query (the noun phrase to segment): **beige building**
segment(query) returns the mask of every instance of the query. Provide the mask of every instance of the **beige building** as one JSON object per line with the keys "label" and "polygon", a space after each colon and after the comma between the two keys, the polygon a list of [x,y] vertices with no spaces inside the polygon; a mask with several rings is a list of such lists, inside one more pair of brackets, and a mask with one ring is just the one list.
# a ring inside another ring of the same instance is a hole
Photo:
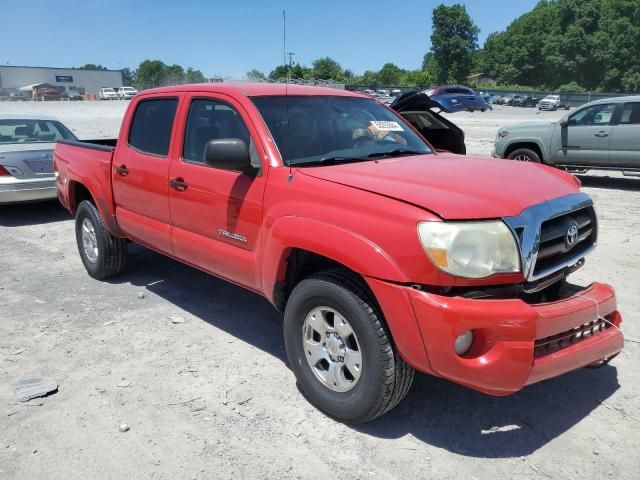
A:
{"label": "beige building", "polygon": [[99,71],[68,68],[38,67],[12,66],[0,66],[0,89],[15,88],[19,89],[29,85],[45,83],[55,86],[62,91],[67,90],[76,90],[83,94],[97,94],[102,87],[111,87],[115,88],[123,86],[121,70],[107,70]]}

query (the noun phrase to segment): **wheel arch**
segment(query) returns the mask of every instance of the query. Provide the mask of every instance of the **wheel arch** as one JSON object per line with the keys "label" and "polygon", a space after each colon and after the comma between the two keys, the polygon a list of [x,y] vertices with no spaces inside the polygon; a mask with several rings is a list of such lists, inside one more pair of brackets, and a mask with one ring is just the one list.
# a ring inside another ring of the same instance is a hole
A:
{"label": "wheel arch", "polygon": [[383,249],[360,235],[337,226],[301,217],[282,217],[276,221],[270,231],[265,235],[266,239],[263,252],[263,262],[262,281],[263,291],[278,309],[283,307],[290,292],[300,280],[320,270],[335,267],[342,267],[364,277],[371,277],[400,282],[410,281],[398,266]]}
{"label": "wheel arch", "polygon": [[530,141],[517,141],[512,143],[505,149],[504,158],[506,158],[514,151],[518,149],[526,148],[532,150],[537,153],[543,163],[546,163],[547,159],[541,147],[538,142],[529,140]]}
{"label": "wheel arch", "polygon": [[87,185],[79,181],[73,180],[69,180],[68,195],[69,210],[74,217],[79,204],[83,201],[89,201],[95,205],[108,231],[113,235],[120,238],[122,235],[114,216],[109,213],[110,211],[106,206],[104,201],[99,196],[94,194]]}

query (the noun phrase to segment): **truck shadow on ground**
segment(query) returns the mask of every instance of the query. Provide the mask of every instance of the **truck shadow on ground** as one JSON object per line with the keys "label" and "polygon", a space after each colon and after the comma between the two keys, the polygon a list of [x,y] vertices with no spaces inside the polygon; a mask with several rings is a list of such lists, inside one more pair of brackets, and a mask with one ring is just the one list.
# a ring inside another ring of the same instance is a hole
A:
{"label": "truck shadow on ground", "polygon": [[[410,434],[420,441],[464,456],[490,458],[504,458],[519,457],[532,453],[571,428],[597,408],[607,408],[601,404],[619,388],[616,369],[610,365],[597,370],[582,369],[559,378],[536,384],[508,397],[491,397],[440,379],[418,373],[409,395],[397,408],[369,424],[352,428],[364,434],[387,439],[400,438]],[[286,363],[282,334],[282,316],[262,297],[168,258],[132,244],[126,273],[111,280],[114,283],[129,283],[146,289],[198,318],[275,357]]]}
{"label": "truck shadow on ground", "polygon": [[620,387],[617,380],[617,370],[612,366],[605,366],[597,370],[582,369],[542,383],[530,386],[515,394],[505,397],[491,397],[444,380],[424,375],[417,375],[411,391],[405,400],[395,409],[377,420],[358,428],[362,432],[376,437],[392,439],[411,434],[421,441],[460,455],[482,458],[510,458],[524,456],[532,453],[571,428],[597,408],[607,408],[601,404]]}
{"label": "truck shadow on ground", "polygon": [[135,244],[130,242],[126,273],[106,280],[111,283],[129,283],[141,287],[215,327],[223,330],[243,341],[255,346],[285,362],[286,358],[282,337],[282,315],[265,299],[259,295]]}
{"label": "truck shadow on ground", "polygon": [[0,226],[7,227],[16,227],[50,223],[71,220],[71,216],[61,205],[57,200],[53,201],[12,205],[4,205],[0,206]]}
{"label": "truck shadow on ground", "polygon": [[640,191],[640,178],[618,177],[587,175],[577,175],[581,182],[583,187],[620,190],[635,191]]}

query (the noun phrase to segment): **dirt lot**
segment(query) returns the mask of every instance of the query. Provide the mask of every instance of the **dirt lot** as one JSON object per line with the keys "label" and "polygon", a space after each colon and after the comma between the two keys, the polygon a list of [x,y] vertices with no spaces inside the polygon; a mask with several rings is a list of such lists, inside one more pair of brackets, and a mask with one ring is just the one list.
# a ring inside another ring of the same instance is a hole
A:
{"label": "dirt lot", "polygon": [[[595,197],[601,223],[599,247],[574,278],[585,283],[595,279],[616,285],[628,341],[624,353],[600,370],[582,370],[528,388],[511,397],[493,398],[441,380],[419,374],[407,399],[391,413],[366,426],[355,428],[331,421],[308,404],[297,390],[293,376],[285,364],[280,315],[262,298],[139,247],[132,248],[127,273],[106,283],[87,277],[76,251],[72,219],[55,203],[0,208],[0,436],[0,479],[195,478],[446,478],[507,479],[530,478],[586,479],[636,479],[640,465],[640,370],[637,366],[640,359],[640,239],[640,180],[592,175],[582,177],[586,191]],[[125,102],[88,103],[0,104],[0,112],[51,113],[65,122],[82,138],[116,135]],[[456,114],[453,119],[466,130],[470,153],[488,155],[498,125],[532,119],[556,119],[562,114],[504,107],[490,113]],[[43,375],[59,382],[58,393],[20,405],[14,397],[14,380],[27,375]],[[130,424],[130,432],[120,433],[119,424]],[[185,323],[174,324],[169,317],[181,317]]]}

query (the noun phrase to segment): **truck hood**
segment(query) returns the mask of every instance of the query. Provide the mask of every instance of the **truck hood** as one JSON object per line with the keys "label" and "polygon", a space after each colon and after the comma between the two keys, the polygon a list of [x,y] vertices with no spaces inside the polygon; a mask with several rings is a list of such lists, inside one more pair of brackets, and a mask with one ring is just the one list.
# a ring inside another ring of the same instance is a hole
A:
{"label": "truck hood", "polygon": [[380,160],[329,166],[300,168],[302,174],[381,195],[421,207],[445,219],[485,219],[519,215],[524,209],[532,205],[577,192],[578,184],[570,174],[538,164],[486,158],[473,158],[449,154],[411,156]]}

